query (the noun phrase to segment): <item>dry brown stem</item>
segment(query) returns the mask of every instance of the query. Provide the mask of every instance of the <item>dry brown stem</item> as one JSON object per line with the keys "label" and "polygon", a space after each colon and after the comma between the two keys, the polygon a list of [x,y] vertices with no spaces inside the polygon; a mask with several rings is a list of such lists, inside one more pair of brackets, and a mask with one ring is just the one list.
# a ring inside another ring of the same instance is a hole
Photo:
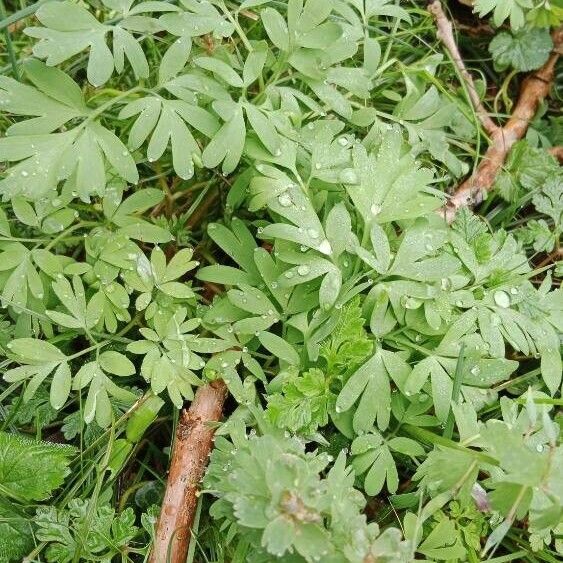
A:
{"label": "dry brown stem", "polygon": [[451,57],[454,63],[465,81],[470,99],[473,106],[485,131],[492,135],[498,128],[488,114],[482,103],[474,83],[471,75],[467,69],[459,51],[457,44],[454,37],[452,24],[444,12],[440,0],[435,0],[428,6],[428,10],[432,15],[436,23],[437,31],[437,36],[444,45]]}
{"label": "dry brown stem", "polygon": [[150,563],[185,563],[191,536],[191,532],[198,500],[199,484],[202,478],[213,443],[214,428],[211,424],[220,420],[227,391],[226,386],[222,380],[216,380],[198,389],[194,399],[188,410],[183,410],[177,427],[166,488],[161,511],[158,521],[153,549],[150,558]]}
{"label": "dry brown stem", "polygon": [[484,195],[492,188],[497,175],[514,143],[524,137],[529,125],[537,110],[539,104],[549,93],[553,80],[555,65],[559,56],[558,51],[563,41],[563,30],[559,29],[553,35],[555,47],[547,62],[538,70],[525,78],[522,84],[518,100],[511,116],[504,126],[496,130],[491,137],[491,143],[474,173],[458,187],[442,211],[448,222],[452,222],[459,207],[476,205],[484,199]]}
{"label": "dry brown stem", "polygon": [[563,146],[557,146],[549,149],[549,153],[553,156],[561,163],[563,162]]}

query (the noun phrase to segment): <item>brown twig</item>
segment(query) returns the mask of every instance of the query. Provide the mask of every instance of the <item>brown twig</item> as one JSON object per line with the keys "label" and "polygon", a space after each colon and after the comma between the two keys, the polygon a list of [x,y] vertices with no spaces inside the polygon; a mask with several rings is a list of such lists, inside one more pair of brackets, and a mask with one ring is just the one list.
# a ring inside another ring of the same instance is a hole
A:
{"label": "brown twig", "polygon": [[491,138],[491,143],[474,173],[458,187],[441,212],[449,223],[453,221],[456,212],[460,207],[476,205],[484,199],[484,195],[492,188],[497,175],[514,143],[524,137],[529,125],[535,114],[540,103],[549,93],[553,81],[555,65],[559,56],[559,51],[563,42],[563,28],[553,32],[554,49],[548,60],[540,69],[529,75],[523,81],[518,99],[513,112],[506,124],[492,133]]}
{"label": "brown twig", "polygon": [[202,478],[212,446],[214,430],[212,423],[220,420],[227,391],[226,386],[222,380],[217,380],[199,388],[189,409],[182,412],[176,431],[168,478],[160,515],[158,521],[153,548],[149,561],[153,563],[185,563],[191,536],[191,532],[198,500],[199,484]]}
{"label": "brown twig", "polygon": [[445,14],[442,7],[440,0],[435,0],[428,5],[428,10],[432,15],[436,23],[437,31],[437,36],[444,45],[466,83],[467,88],[470,99],[473,106],[485,131],[491,135],[499,128],[493,121],[484,107],[481,101],[472,78],[465,65],[460,53],[454,37],[452,24]]}
{"label": "brown twig", "polygon": [[549,149],[549,153],[553,156],[561,163],[563,163],[563,146],[556,146]]}

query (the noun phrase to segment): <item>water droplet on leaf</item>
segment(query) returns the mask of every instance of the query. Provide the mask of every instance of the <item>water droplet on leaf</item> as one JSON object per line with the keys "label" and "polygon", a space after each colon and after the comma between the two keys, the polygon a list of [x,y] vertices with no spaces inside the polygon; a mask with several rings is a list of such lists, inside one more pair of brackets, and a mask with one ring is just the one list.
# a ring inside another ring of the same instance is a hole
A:
{"label": "water droplet on leaf", "polygon": [[496,290],[493,296],[496,305],[503,308],[508,308],[510,305],[510,298],[508,294],[504,291],[502,290]]}

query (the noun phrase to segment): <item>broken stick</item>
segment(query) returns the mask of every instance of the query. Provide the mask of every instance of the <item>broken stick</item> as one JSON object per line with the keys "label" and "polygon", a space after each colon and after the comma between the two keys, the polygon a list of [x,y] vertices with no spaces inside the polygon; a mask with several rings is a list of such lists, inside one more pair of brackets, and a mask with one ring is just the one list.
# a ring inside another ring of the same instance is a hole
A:
{"label": "broken stick", "polygon": [[563,163],[563,146],[556,146],[549,149],[549,153],[553,156],[561,163]]}
{"label": "broken stick", "polygon": [[[556,30],[552,35],[554,48],[548,60],[540,69],[529,75],[523,81],[518,100],[511,116],[503,127],[497,126],[489,116],[478,95],[471,75],[466,68],[454,38],[452,24],[444,13],[440,0],[433,0],[428,6],[429,11],[435,19],[438,37],[444,45],[466,83],[471,102],[484,129],[489,133],[491,143],[474,173],[458,187],[448,202],[440,211],[449,224],[454,220],[457,208],[479,204],[492,186],[513,144],[523,138],[541,100],[548,95],[553,80],[555,65],[558,59],[563,41],[563,28]],[[559,159],[558,153],[553,154]]]}
{"label": "broken stick", "polygon": [[166,488],[161,510],[157,525],[154,543],[149,563],[185,563],[191,537],[192,527],[198,500],[199,485],[205,469],[212,446],[215,429],[211,424],[221,419],[223,406],[227,393],[226,384],[221,380],[216,380],[199,388],[188,410],[182,411],[176,431]]}
{"label": "broken stick", "polygon": [[461,74],[466,81],[472,104],[485,130],[490,134],[491,143],[474,173],[458,187],[448,202],[440,211],[448,223],[452,222],[458,209],[462,207],[477,205],[483,201],[485,195],[493,186],[497,175],[514,143],[524,137],[541,101],[549,94],[557,61],[563,42],[563,27],[552,33],[553,43],[553,50],[547,61],[541,68],[524,79],[514,111],[503,127],[497,126],[483,107],[472,78],[466,68],[454,38],[452,24],[444,12],[440,0],[434,0],[427,7],[436,22],[437,35],[448,51]]}
{"label": "broken stick", "polygon": [[442,211],[448,223],[453,221],[456,212],[460,207],[476,205],[483,201],[486,193],[493,187],[496,177],[513,145],[525,135],[529,125],[535,114],[540,103],[549,93],[553,80],[555,66],[559,56],[559,50],[563,41],[563,29],[559,29],[553,34],[554,48],[548,60],[540,69],[529,75],[524,79],[516,105],[512,114],[504,126],[497,129],[491,136],[491,143],[474,173],[458,187]]}
{"label": "broken stick", "polygon": [[445,14],[442,7],[440,0],[435,0],[428,5],[428,10],[432,15],[436,23],[437,31],[437,36],[444,45],[461,75],[465,81],[470,99],[473,106],[485,131],[491,135],[499,128],[493,121],[484,107],[477,91],[472,77],[467,69],[459,51],[457,44],[454,37],[452,24]]}

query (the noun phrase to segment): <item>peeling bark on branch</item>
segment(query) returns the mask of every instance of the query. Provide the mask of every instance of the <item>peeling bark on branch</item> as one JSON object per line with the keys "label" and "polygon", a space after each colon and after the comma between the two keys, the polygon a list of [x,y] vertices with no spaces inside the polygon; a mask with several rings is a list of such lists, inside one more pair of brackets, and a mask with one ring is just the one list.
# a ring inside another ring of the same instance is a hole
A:
{"label": "peeling bark on branch", "polygon": [[553,156],[561,163],[563,163],[563,146],[557,146],[549,149],[549,153]]}
{"label": "peeling bark on branch", "polygon": [[563,27],[552,33],[554,48],[547,62],[538,70],[526,77],[522,84],[518,100],[511,116],[504,126],[496,129],[491,136],[491,143],[474,173],[458,187],[448,202],[440,212],[450,224],[455,217],[456,212],[460,207],[476,205],[483,201],[485,194],[492,188],[498,173],[503,165],[508,154],[514,143],[523,138],[534,116],[541,101],[549,94],[554,76],[555,66],[558,59],[563,41]]}
{"label": "peeling bark on branch", "polygon": [[[503,127],[497,126],[490,117],[482,104],[470,74],[467,70],[459,52],[453,33],[453,27],[444,12],[440,0],[433,0],[427,7],[435,19],[437,30],[437,35],[449,53],[466,83],[472,104],[484,129],[489,133],[491,142],[474,174],[460,185],[440,212],[448,223],[452,222],[459,207],[476,205],[482,201],[486,192],[492,188],[497,175],[514,143],[523,138],[541,100],[548,95],[553,81],[555,65],[560,54],[563,41],[563,28],[558,29],[552,34],[554,48],[548,60],[541,68],[524,79],[518,100],[511,116]],[[558,147],[552,153],[561,161],[561,151]]]}
{"label": "peeling bark on branch", "polygon": [[497,131],[498,127],[489,116],[481,101],[474,84],[473,79],[466,67],[460,53],[453,34],[453,28],[452,24],[444,13],[440,0],[435,0],[428,5],[428,10],[432,15],[436,23],[437,31],[437,36],[442,42],[452,58],[454,63],[465,81],[471,102],[476,112],[483,127],[487,133],[492,134]]}
{"label": "peeling bark on branch", "polygon": [[213,443],[214,427],[209,424],[221,420],[223,406],[227,393],[227,388],[222,380],[216,380],[198,389],[194,399],[188,410],[183,410],[177,427],[166,488],[160,515],[158,520],[154,544],[149,563],[185,563],[198,499],[199,484],[203,475]]}

